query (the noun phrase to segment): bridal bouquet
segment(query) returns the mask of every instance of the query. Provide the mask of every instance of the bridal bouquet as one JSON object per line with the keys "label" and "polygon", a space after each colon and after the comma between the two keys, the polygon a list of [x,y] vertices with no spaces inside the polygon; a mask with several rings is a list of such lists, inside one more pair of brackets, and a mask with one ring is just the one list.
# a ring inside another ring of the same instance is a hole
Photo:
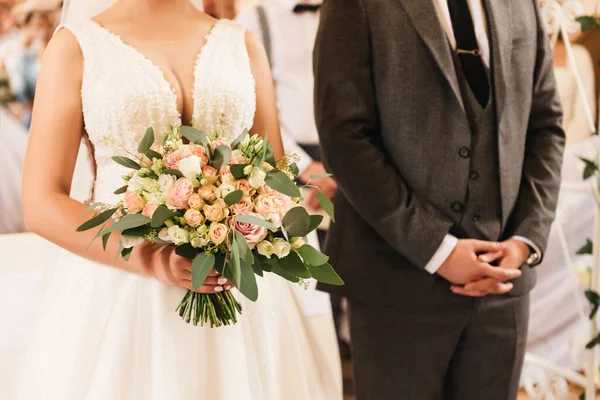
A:
{"label": "bridal bouquet", "polygon": [[[302,193],[294,182],[298,172],[292,156],[275,162],[268,140],[245,131],[232,142],[216,135],[212,137],[191,127],[171,128],[161,145],[154,146],[154,131],[150,127],[139,144],[138,153],[130,157],[114,156],[113,161],[133,171],[122,177],[125,185],[114,192],[123,196],[117,205],[98,203],[90,206],[96,215],[80,226],[78,232],[101,226],[94,239],[102,238],[104,249],[111,234],[119,231],[121,235],[119,254],[127,260],[134,247],[145,241],[170,243],[176,246],[177,255],[192,260],[192,287],[198,289],[213,269],[231,281],[242,295],[255,302],[259,296],[256,275],[273,273],[290,281],[300,283],[310,278],[333,285],[343,285],[342,281],[328,262],[328,257],[306,243],[305,237],[321,223],[323,216],[310,214],[298,204]],[[176,311],[187,322],[214,327],[235,323],[242,307],[229,290],[209,295],[188,291]],[[333,218],[333,205],[323,193],[317,192],[320,205]],[[111,219],[115,221],[111,226],[106,223]],[[183,137],[190,142],[184,145]],[[324,176],[310,177],[315,180]]]}

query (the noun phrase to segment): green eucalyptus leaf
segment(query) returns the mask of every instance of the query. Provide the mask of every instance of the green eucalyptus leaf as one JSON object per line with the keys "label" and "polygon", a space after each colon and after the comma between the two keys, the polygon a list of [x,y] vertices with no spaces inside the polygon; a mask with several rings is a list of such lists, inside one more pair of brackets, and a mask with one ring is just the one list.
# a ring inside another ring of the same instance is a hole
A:
{"label": "green eucalyptus leaf", "polygon": [[235,179],[242,179],[246,177],[246,175],[244,172],[245,167],[249,164],[235,164],[230,166],[230,170]]}
{"label": "green eucalyptus leaf", "polygon": [[134,161],[129,158],[121,156],[115,156],[111,158],[113,159],[112,160],[121,165],[128,168],[138,170],[142,168],[141,165]]}
{"label": "green eucalyptus leaf", "polygon": [[595,27],[599,27],[598,22],[596,18],[592,16],[581,16],[577,18],[576,17],[576,21],[580,23],[581,27],[581,30],[584,32],[588,31]]}
{"label": "green eucalyptus leaf", "polygon": [[146,226],[141,226],[133,228],[124,230],[121,234],[122,236],[130,238],[140,238],[145,236],[150,232],[150,228]]}
{"label": "green eucalyptus leaf", "polygon": [[296,176],[298,176],[300,173],[298,166],[295,162],[289,165],[289,167],[291,172]]}
{"label": "green eucalyptus leaf", "polygon": [[329,198],[322,192],[319,190],[317,193],[317,199],[319,203],[319,204],[325,211],[329,216],[334,223],[335,221],[334,208],[333,204]]}
{"label": "green eucalyptus leaf", "polygon": [[157,159],[161,160],[162,158],[161,154],[150,149],[145,153],[147,157],[151,160],[153,159]]}
{"label": "green eucalyptus leaf", "polygon": [[120,232],[124,231],[128,229],[136,228],[150,223],[151,219],[141,214],[128,214],[108,228],[102,233],[116,232]]}
{"label": "green eucalyptus leaf", "polygon": [[143,138],[138,147],[138,151],[139,153],[147,155],[147,153],[150,149],[154,143],[155,136],[154,135],[154,131],[152,127],[149,127],[146,132]]}
{"label": "green eucalyptus leaf", "polygon": [[244,236],[240,232],[236,230],[235,233],[236,238],[235,239],[235,243],[238,247],[240,256],[242,260],[244,260],[247,264],[251,265],[255,263],[254,257],[250,248],[249,247],[247,242]]}
{"label": "green eucalyptus leaf", "polygon": [[333,176],[331,175],[333,174],[326,173],[324,174],[316,174],[310,175],[310,179],[312,180],[316,180],[325,178]]}
{"label": "green eucalyptus leaf", "polygon": [[239,287],[241,278],[241,265],[240,258],[239,249],[236,243],[235,235],[232,240],[232,244],[231,251],[229,255],[229,260],[225,267],[224,273],[223,275],[231,281],[235,287]]}
{"label": "green eucalyptus leaf", "polygon": [[310,221],[310,217],[306,210],[302,207],[294,207],[287,212],[282,221],[285,228],[290,237],[302,237],[306,236],[309,232]]}
{"label": "green eucalyptus leaf", "polygon": [[300,197],[301,195],[299,190],[295,183],[289,178],[287,174],[282,171],[278,170],[271,170],[266,173],[265,182],[268,186],[277,191],[288,196],[293,197]]}
{"label": "green eucalyptus leaf", "polygon": [[262,264],[258,263],[253,264],[252,267],[254,271],[255,274],[260,276],[262,277],[264,276],[263,271],[261,267]]}
{"label": "green eucalyptus leaf", "polygon": [[157,207],[152,215],[151,222],[151,228],[159,228],[163,225],[165,221],[179,215],[178,213],[168,209],[166,206],[162,205]]}
{"label": "green eucalyptus leaf", "polygon": [[215,149],[213,153],[213,167],[220,171],[223,166],[229,163],[232,154],[231,150],[228,146],[222,145],[218,145]]}
{"label": "green eucalyptus leaf", "polygon": [[121,252],[121,256],[127,261],[128,261],[133,250],[133,247],[129,248],[124,248]]}
{"label": "green eucalyptus leaf", "polygon": [[314,266],[320,266],[325,264],[329,261],[329,257],[317,250],[309,244],[304,244],[298,251],[298,252],[306,264]]}
{"label": "green eucalyptus leaf", "polygon": [[589,255],[593,254],[593,242],[589,239],[587,239],[585,245],[577,251],[577,255]]}
{"label": "green eucalyptus leaf", "polygon": [[103,236],[103,230],[106,226],[106,223],[104,223],[97,232],[94,237],[90,241],[87,246],[88,250],[91,247],[95,240],[102,236]]}
{"label": "green eucalyptus leaf", "polygon": [[114,191],[114,194],[119,195],[119,194],[123,194],[127,191],[128,187],[128,185],[125,185]]}
{"label": "green eucalyptus leaf", "polygon": [[289,281],[294,283],[298,283],[301,279],[299,277],[290,273],[286,271],[281,268],[280,263],[276,262],[275,262],[271,264],[272,266],[272,273],[273,273]]}
{"label": "green eucalyptus leaf", "polygon": [[166,174],[175,176],[178,178],[184,177],[183,176],[183,175],[179,170],[171,169],[164,169],[162,172],[163,176],[164,175]]}
{"label": "green eucalyptus leaf", "polygon": [[309,271],[311,276],[319,282],[335,286],[340,286],[344,285],[344,281],[338,275],[330,264],[323,264],[325,265],[318,266],[306,265]]}
{"label": "green eucalyptus leaf", "polygon": [[591,349],[600,344],[600,335],[599,333],[596,337],[586,344],[586,349]]}
{"label": "green eucalyptus leaf", "polygon": [[198,145],[206,145],[210,144],[209,136],[203,132],[199,131],[199,130],[189,126],[182,126],[180,129],[181,135],[187,139],[192,143]]}
{"label": "green eucalyptus leaf", "polygon": [[235,216],[236,221],[261,226],[273,230],[277,228],[275,225],[258,217],[253,216],[249,215],[239,215]]}
{"label": "green eucalyptus leaf", "polygon": [[310,221],[309,225],[308,232],[309,233],[313,231],[319,227],[324,218],[322,215],[310,215]]}
{"label": "green eucalyptus leaf", "polygon": [[107,233],[109,234],[103,234],[102,236],[102,240],[103,250],[106,251],[107,246],[109,238],[110,238],[111,234],[112,233]]}
{"label": "green eucalyptus leaf", "polygon": [[292,251],[289,255],[284,258],[279,260],[279,265],[281,269],[288,273],[298,277],[307,279],[311,277],[311,275],[308,270],[306,266],[300,258],[296,252]]}
{"label": "green eucalyptus leaf", "polygon": [[600,295],[596,292],[591,290],[587,290],[586,292],[585,290],[585,295],[592,307],[590,313],[590,317],[589,315],[590,321],[594,319],[600,307]]}
{"label": "green eucalyptus leaf", "polygon": [[198,290],[202,285],[212,270],[214,266],[215,262],[215,256],[203,253],[199,253],[194,259],[192,263],[192,286],[194,290]]}
{"label": "green eucalyptus leaf", "polygon": [[235,287],[246,297],[250,300],[254,302],[258,299],[258,289],[255,272],[253,268],[243,260],[240,261],[241,269],[241,274],[240,285]]}
{"label": "green eucalyptus leaf", "polygon": [[244,140],[249,134],[249,133],[248,129],[244,129],[244,131],[231,143],[231,147],[232,149],[236,149]]}
{"label": "green eucalyptus leaf", "polygon": [[594,161],[587,159],[583,157],[579,157],[581,161],[585,162],[585,166],[583,175],[583,179],[586,180],[593,176],[598,170],[598,166],[597,165]]}
{"label": "green eucalyptus leaf", "polygon": [[114,215],[118,208],[112,208],[101,213],[82,224],[77,229],[78,232],[83,232],[98,226],[104,223]]}
{"label": "green eucalyptus leaf", "polygon": [[226,258],[223,254],[219,253],[218,253],[216,254],[215,255],[215,264],[214,268],[219,274],[224,275],[224,271],[226,263]]}
{"label": "green eucalyptus leaf", "polygon": [[229,206],[231,206],[237,203],[242,200],[244,192],[240,190],[236,190],[231,192],[227,195],[224,198],[225,203]]}
{"label": "green eucalyptus leaf", "polygon": [[178,255],[189,260],[193,260],[197,257],[198,252],[195,248],[188,243],[186,243],[176,247],[175,251],[177,255]]}
{"label": "green eucalyptus leaf", "polygon": [[256,261],[256,264],[260,265],[260,269],[263,271],[268,272],[272,272],[274,267],[274,264],[278,264],[277,258],[273,257],[270,259],[266,258],[266,257],[259,254],[254,254],[254,257]]}

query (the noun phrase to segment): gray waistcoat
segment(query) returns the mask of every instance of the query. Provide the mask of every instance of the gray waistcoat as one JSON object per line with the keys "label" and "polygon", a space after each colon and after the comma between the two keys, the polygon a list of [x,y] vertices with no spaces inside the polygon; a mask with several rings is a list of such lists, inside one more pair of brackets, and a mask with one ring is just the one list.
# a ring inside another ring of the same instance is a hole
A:
{"label": "gray waistcoat", "polygon": [[455,54],[453,58],[461,90],[461,94],[466,108],[471,128],[471,147],[461,149],[459,155],[470,160],[470,175],[463,203],[454,203],[452,206],[457,223],[452,233],[460,238],[470,238],[495,241],[500,239],[501,233],[501,211],[499,179],[498,142],[494,82],[488,69],[488,78],[490,82],[490,99],[486,107],[482,108],[471,90],[458,58]]}

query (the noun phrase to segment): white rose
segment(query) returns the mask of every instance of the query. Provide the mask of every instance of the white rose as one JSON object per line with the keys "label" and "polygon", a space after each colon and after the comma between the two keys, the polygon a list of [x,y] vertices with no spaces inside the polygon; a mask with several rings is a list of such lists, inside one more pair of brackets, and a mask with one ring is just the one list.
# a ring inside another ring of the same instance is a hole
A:
{"label": "white rose", "polygon": [[180,161],[178,167],[179,169],[185,177],[191,180],[196,178],[201,172],[201,161],[200,157],[196,156],[192,156],[185,158]]}
{"label": "white rose", "polygon": [[275,250],[273,244],[268,241],[264,240],[260,242],[256,245],[256,246],[258,253],[270,259],[272,255],[273,255]]}
{"label": "white rose", "polygon": [[[176,225],[173,226],[169,228],[168,229],[168,235],[170,239],[170,243],[171,242],[177,245],[187,243],[189,242],[189,232],[186,230]],[[159,236],[160,238],[160,234],[159,232]]]}
{"label": "white rose", "polygon": [[121,243],[124,249],[125,248],[131,248],[136,246],[140,244],[144,241],[144,237],[137,237],[135,238],[122,236],[121,239]]}
{"label": "white rose", "polygon": [[166,175],[161,175],[158,180],[159,188],[160,192],[164,195],[166,195],[177,180],[176,176],[172,175],[164,174]]}
{"label": "white rose", "polygon": [[253,189],[257,189],[261,187],[265,184],[265,181],[266,173],[260,169],[256,167],[254,167],[250,173],[247,180],[250,185]]}
{"label": "white rose", "polygon": [[217,190],[216,192],[217,198],[223,198],[232,192],[236,190],[234,186],[230,184],[226,183],[223,183]]}
{"label": "white rose", "polygon": [[158,236],[159,239],[164,242],[170,242],[171,240],[171,239],[168,232],[168,228],[164,228],[159,231]]}
{"label": "white rose", "polygon": [[151,193],[159,190],[159,183],[155,179],[151,178],[142,178],[135,174],[128,182],[129,190],[134,191],[139,191],[143,190]]}
{"label": "white rose", "polygon": [[291,245],[285,240],[281,238],[276,238],[273,240],[274,254],[279,258],[285,258],[290,253],[291,249]]}

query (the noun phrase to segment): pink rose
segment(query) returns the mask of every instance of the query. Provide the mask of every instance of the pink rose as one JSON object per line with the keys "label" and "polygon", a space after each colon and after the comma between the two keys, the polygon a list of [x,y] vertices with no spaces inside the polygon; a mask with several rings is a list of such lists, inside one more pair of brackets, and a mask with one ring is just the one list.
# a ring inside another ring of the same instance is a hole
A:
{"label": "pink rose", "polygon": [[204,218],[201,213],[197,210],[193,209],[189,209],[184,213],[184,218],[187,224],[194,228],[199,226],[200,225],[204,222]]}
{"label": "pink rose", "polygon": [[185,178],[179,178],[176,182],[171,188],[168,192],[166,198],[166,204],[168,208],[173,209],[188,209],[188,201],[194,192],[194,188],[192,183],[189,179]]}
{"label": "pink rose", "polygon": [[194,144],[190,144],[189,147],[191,154],[199,157],[201,161],[199,166],[203,167],[208,164],[208,158],[206,154],[206,152],[203,146],[198,145]]}
{"label": "pink rose", "polygon": [[214,204],[212,205],[205,205],[203,209],[206,218],[212,222],[218,222],[223,220],[228,214],[228,210],[224,208],[219,204]]}
{"label": "pink rose", "polygon": [[235,214],[247,214],[251,212],[254,207],[254,205],[252,201],[249,197],[243,197],[240,201],[232,206],[231,207],[232,212]]}
{"label": "pink rose", "polygon": [[263,216],[263,217],[268,218],[273,214],[278,214],[279,207],[274,203],[274,197],[266,195],[259,195],[255,201],[255,208],[256,212]]}
{"label": "pink rose", "polygon": [[216,187],[213,185],[203,185],[205,186],[201,186],[198,190],[198,193],[203,200],[213,202],[216,198]]}
{"label": "pink rose", "polygon": [[[261,226],[247,223],[243,222],[235,221],[232,226],[245,237],[249,247],[252,249],[261,241],[267,236],[267,229]],[[250,213],[246,215],[251,215],[256,217],[261,218],[261,215]]]}
{"label": "pink rose", "polygon": [[221,244],[225,239],[226,238],[228,233],[228,229],[226,225],[219,223],[212,223],[209,229],[209,237],[212,242],[217,245]]}
{"label": "pink rose", "polygon": [[188,204],[191,208],[196,210],[200,210],[205,204],[204,200],[197,193],[193,193],[188,200]]}
{"label": "pink rose", "polygon": [[152,217],[155,211],[158,207],[159,206],[158,204],[153,202],[148,202],[150,203],[147,203],[142,211],[142,214],[150,218]]}
{"label": "pink rose", "polygon": [[213,167],[206,165],[204,166],[203,166],[201,171],[202,173],[203,178],[205,178],[208,182],[208,183],[212,185],[217,182],[219,178],[219,174],[217,170]]}
{"label": "pink rose", "polygon": [[179,162],[184,159],[192,155],[190,148],[185,146],[178,150],[168,154],[163,157],[163,161],[167,168],[172,169],[179,169]]}
{"label": "pink rose", "polygon": [[250,185],[246,179],[240,179],[234,183],[234,186],[236,190],[241,190],[244,194],[244,196],[249,196],[252,189]]}
{"label": "pink rose", "polygon": [[223,140],[213,140],[210,145],[211,151],[215,152],[214,151],[218,146],[223,145],[230,148],[230,144],[226,142]]}
{"label": "pink rose", "polygon": [[232,175],[229,164],[225,166],[223,166],[220,172],[221,176],[221,182],[224,183],[233,183],[234,180],[235,182],[235,177]]}
{"label": "pink rose", "polygon": [[146,203],[144,199],[137,193],[133,191],[126,191],[124,198],[123,203],[128,213],[138,213],[144,209]]}

